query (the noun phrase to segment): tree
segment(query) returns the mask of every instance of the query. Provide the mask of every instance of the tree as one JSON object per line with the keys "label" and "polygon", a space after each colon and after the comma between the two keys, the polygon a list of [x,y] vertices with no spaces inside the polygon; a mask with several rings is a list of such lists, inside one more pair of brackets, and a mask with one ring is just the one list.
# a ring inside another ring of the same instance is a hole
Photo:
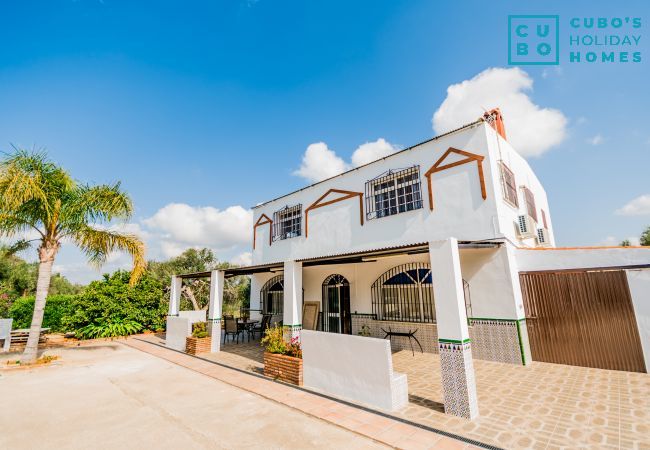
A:
{"label": "tree", "polygon": [[620,246],[625,247],[629,247],[631,244],[630,240],[626,239],[622,241],[621,241],[619,245]]}
{"label": "tree", "polygon": [[640,245],[643,246],[650,246],[650,226],[648,226],[641,235],[640,238]]}
{"label": "tree", "polygon": [[[130,275],[130,282],[135,284],[146,268],[144,243],[136,236],[107,227],[115,220],[127,220],[131,217],[133,209],[131,198],[121,189],[120,183],[93,186],[76,182],[65,170],[49,160],[45,152],[31,152],[17,149],[0,161],[0,196],[3,200],[0,206],[0,237],[16,238],[32,232],[38,237],[32,241],[38,242],[38,274],[34,310],[28,339],[21,361],[22,365],[36,361],[39,335],[51,279],[53,264],[63,241],[72,242],[84,252],[92,264],[100,266],[111,252],[119,250],[129,253],[133,259],[133,268]],[[13,250],[28,248],[30,241],[21,239],[13,246]]]}

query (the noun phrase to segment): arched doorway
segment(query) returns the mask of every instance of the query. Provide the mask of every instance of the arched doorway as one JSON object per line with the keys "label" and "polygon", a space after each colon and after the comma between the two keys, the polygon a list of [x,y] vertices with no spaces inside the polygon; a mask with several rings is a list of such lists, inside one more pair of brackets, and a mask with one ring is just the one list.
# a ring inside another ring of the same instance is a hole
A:
{"label": "arched doorway", "polygon": [[[436,318],[431,269],[430,263],[409,263],[394,267],[381,275],[372,285],[372,311],[378,320],[386,320],[408,322],[436,323]],[[471,303],[469,285],[464,279],[463,284],[467,315],[471,317]]]}
{"label": "arched doorway", "polygon": [[260,308],[263,314],[282,315],[283,313],[284,299],[284,280],[283,275],[278,275],[267,281],[263,286],[260,292]]}
{"label": "arched doorway", "polygon": [[350,286],[348,280],[340,274],[332,274],[323,281],[322,288],[322,306],[323,310],[322,323],[323,331],[347,334],[351,334],[352,329],[351,325],[350,306]]}

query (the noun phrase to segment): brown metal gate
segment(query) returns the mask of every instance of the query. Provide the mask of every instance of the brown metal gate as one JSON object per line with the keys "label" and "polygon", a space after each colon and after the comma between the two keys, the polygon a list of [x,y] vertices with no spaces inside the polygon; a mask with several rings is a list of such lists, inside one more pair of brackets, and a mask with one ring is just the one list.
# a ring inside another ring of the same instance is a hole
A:
{"label": "brown metal gate", "polygon": [[621,270],[604,271],[581,271],[521,273],[520,278],[526,314],[527,327],[533,360],[572,365],[638,372],[646,372],[639,334],[625,272]]}

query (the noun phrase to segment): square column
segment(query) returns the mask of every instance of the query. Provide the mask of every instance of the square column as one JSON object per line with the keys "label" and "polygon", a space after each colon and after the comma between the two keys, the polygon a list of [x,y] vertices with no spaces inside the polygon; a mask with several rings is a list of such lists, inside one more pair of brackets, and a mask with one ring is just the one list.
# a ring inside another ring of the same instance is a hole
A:
{"label": "square column", "polygon": [[302,283],[302,262],[288,261],[284,263],[284,293],[283,324],[285,332],[285,338],[287,341],[299,339],[300,333],[302,326],[302,294],[303,290]]}
{"label": "square column", "polygon": [[208,318],[208,327],[211,338],[211,352],[219,352],[221,344],[221,320],[222,312],[223,294],[225,279],[225,272],[222,270],[215,270],[211,272],[209,301]]}
{"label": "square column", "polygon": [[178,316],[179,312],[181,295],[182,285],[182,278],[174,275],[171,278],[170,299],[168,316]]}
{"label": "square column", "polygon": [[440,355],[442,386],[443,390],[445,413],[469,419],[477,417],[479,413],[473,364],[466,312],[458,246],[456,238],[450,238],[446,240],[430,242],[429,248],[438,334],[438,343]]}

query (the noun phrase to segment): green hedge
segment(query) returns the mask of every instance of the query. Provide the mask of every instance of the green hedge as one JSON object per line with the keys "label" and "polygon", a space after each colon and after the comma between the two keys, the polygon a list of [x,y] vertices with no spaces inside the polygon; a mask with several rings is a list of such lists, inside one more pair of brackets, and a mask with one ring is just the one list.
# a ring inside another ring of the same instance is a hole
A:
{"label": "green hedge", "polygon": [[[129,285],[130,273],[125,271],[118,271],[110,275],[105,275],[103,280],[92,282],[85,288],[84,292],[74,297],[71,302],[70,314],[66,314],[63,318],[64,327],[71,331],[91,330],[98,335],[122,335],[119,331],[124,328],[124,324],[139,324],[138,330],[150,330],[154,331],[164,329],[167,310],[167,304],[161,283],[145,273],[142,279],[134,286]],[[80,337],[92,337],[82,331]]]}
{"label": "green hedge", "polygon": [[[50,328],[54,331],[59,332],[65,331],[63,323],[63,318],[70,314],[72,301],[74,300],[75,295],[54,295],[47,298],[43,322],[43,327]],[[9,309],[9,317],[14,319],[12,326],[13,329],[22,328],[30,328],[34,307],[34,296],[29,297],[22,297],[15,300]]]}

